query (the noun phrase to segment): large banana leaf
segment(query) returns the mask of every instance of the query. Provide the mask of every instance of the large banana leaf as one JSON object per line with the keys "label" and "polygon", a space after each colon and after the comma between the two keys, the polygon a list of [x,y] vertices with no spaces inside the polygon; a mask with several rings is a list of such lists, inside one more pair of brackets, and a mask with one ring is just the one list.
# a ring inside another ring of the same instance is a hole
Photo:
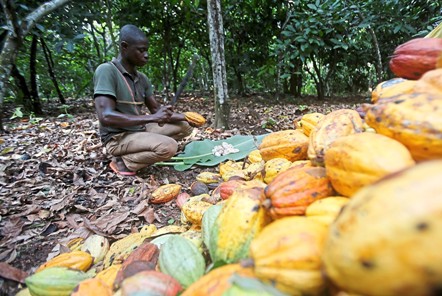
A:
{"label": "large banana leaf", "polygon": [[[171,158],[171,161],[165,162],[159,162],[155,165],[171,165],[178,171],[183,171],[189,169],[194,165],[205,166],[214,166],[226,160],[239,160],[244,158],[253,150],[257,149],[262,140],[267,134],[255,136],[251,135],[236,135],[226,139],[214,141],[213,140],[193,141],[186,145],[183,153]],[[216,157],[212,153],[212,149],[216,146],[220,145],[224,142],[230,144],[235,148],[239,150],[238,152]]]}

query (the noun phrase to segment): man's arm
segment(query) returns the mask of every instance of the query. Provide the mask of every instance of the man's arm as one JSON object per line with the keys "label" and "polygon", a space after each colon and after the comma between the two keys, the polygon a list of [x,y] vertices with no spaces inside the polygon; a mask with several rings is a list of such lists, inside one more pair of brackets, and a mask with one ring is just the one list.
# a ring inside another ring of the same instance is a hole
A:
{"label": "man's arm", "polygon": [[95,106],[99,121],[102,125],[112,127],[127,127],[131,126],[140,125],[153,122],[160,123],[164,123],[169,122],[173,114],[172,107],[170,106],[161,106],[159,105],[155,107],[156,112],[150,115],[130,115],[119,112],[115,110],[116,103],[111,97],[102,95],[95,96]]}

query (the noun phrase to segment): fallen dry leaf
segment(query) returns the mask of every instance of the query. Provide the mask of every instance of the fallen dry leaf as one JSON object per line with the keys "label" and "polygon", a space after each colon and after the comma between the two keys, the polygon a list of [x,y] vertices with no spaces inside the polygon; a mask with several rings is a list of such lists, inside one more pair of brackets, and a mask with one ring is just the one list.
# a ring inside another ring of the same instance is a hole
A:
{"label": "fallen dry leaf", "polygon": [[24,280],[28,275],[26,272],[12,266],[7,263],[3,262],[0,262],[0,277],[1,277],[18,282],[24,284]]}

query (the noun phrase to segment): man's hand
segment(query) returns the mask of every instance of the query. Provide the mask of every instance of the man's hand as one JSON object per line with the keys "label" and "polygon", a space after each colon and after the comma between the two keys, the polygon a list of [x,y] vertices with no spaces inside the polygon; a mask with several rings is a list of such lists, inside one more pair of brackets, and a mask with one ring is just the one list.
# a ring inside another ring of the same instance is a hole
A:
{"label": "man's hand", "polygon": [[166,105],[168,106],[161,106],[154,115],[157,117],[156,122],[161,126],[170,121],[170,119],[174,112],[173,113],[173,109],[171,105]]}

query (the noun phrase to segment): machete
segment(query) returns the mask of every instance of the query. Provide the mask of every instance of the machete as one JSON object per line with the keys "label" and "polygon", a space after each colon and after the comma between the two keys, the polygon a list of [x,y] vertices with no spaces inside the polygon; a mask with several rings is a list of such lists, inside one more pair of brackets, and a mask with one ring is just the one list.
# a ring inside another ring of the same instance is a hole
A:
{"label": "machete", "polygon": [[194,68],[195,68],[197,62],[200,58],[199,55],[195,54],[194,53],[193,57],[186,74],[179,86],[177,91],[171,101],[171,105],[173,106],[177,103],[178,99],[183,91],[189,80],[192,77]]}

